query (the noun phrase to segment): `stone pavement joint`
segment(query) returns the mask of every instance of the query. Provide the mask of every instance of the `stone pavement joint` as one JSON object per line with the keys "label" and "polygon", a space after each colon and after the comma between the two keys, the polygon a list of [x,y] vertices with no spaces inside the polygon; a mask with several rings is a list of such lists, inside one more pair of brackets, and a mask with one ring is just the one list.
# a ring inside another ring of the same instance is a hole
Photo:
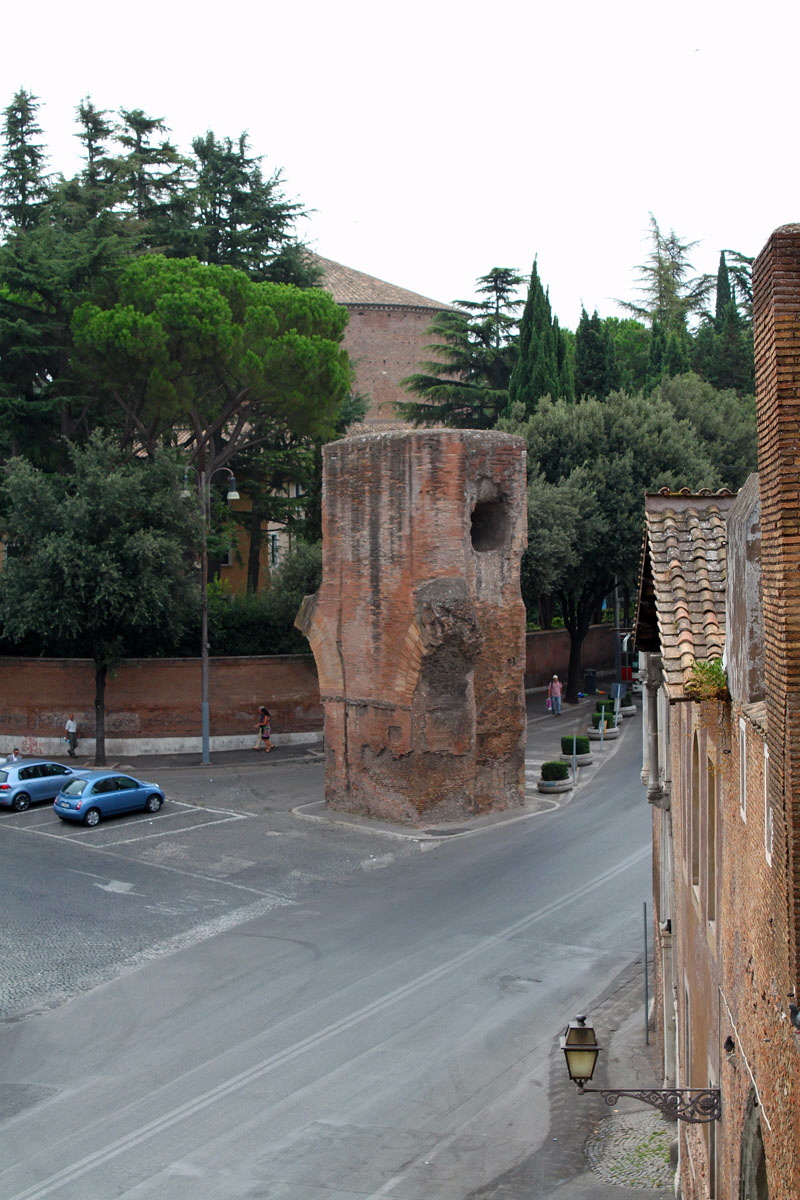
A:
{"label": "stone pavement joint", "polygon": [[586,1142],[585,1151],[591,1169],[605,1182],[633,1188],[665,1188],[670,1186],[675,1171],[671,1163],[670,1150],[673,1134],[663,1117],[655,1111],[624,1113],[618,1112],[601,1120],[597,1132]]}

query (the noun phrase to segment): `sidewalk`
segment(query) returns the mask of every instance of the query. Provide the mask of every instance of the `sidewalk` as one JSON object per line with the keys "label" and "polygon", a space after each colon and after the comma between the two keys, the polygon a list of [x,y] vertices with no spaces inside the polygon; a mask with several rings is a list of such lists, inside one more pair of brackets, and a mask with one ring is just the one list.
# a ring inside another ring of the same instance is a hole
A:
{"label": "sidewalk", "polygon": [[[599,742],[591,742],[593,762],[577,769],[577,785],[573,791],[547,796],[537,792],[536,785],[542,762],[561,756],[560,738],[565,735],[586,735],[597,696],[584,696],[577,705],[565,705],[562,716],[554,717],[545,707],[546,688],[526,692],[527,728],[525,761],[527,785],[525,801],[521,806],[485,816],[465,819],[450,826],[440,826],[414,830],[326,809],[323,802],[308,804],[299,815],[353,823],[362,822],[374,829],[380,828],[411,836],[450,836],[487,827],[497,823],[518,820],[569,802],[582,792],[616,750],[625,734],[625,728],[619,738],[605,743],[602,749]],[[248,747],[212,752],[206,770],[258,766],[261,771],[285,765],[324,763],[324,745],[321,737],[318,741],[292,744],[275,744],[272,752],[267,756]],[[173,771],[203,770],[200,751],[182,753],[130,755],[116,758],[108,754],[107,769],[125,770],[140,778],[155,776],[165,780]],[[94,762],[79,752],[74,765],[90,768]],[[639,717],[626,723],[639,725]]]}

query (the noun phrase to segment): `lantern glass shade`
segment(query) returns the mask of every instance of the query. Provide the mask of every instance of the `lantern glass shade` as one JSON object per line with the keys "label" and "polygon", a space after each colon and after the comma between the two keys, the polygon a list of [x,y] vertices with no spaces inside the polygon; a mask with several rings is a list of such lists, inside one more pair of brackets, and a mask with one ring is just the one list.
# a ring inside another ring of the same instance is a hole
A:
{"label": "lantern glass shade", "polygon": [[580,1015],[576,1021],[571,1022],[561,1039],[560,1044],[565,1056],[570,1079],[579,1084],[583,1084],[592,1079],[600,1048],[596,1042],[595,1032],[592,1026],[586,1024],[586,1018]]}
{"label": "lantern glass shade", "polygon": [[234,475],[230,475],[228,481],[228,490],[226,496],[226,500],[229,502],[239,500],[240,496],[238,492],[236,479]]}

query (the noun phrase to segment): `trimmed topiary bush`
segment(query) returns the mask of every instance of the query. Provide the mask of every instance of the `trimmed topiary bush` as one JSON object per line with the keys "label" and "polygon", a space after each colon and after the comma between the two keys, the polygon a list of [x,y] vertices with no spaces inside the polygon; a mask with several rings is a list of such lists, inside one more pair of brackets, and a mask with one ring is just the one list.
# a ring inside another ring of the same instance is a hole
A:
{"label": "trimmed topiary bush", "polygon": [[596,701],[596,712],[600,712],[604,711],[613,713],[615,705],[615,701],[612,699],[605,699]]}
{"label": "trimmed topiary bush", "polygon": [[627,691],[622,701],[622,707],[631,707],[635,705],[634,699],[632,693],[629,691]]}
{"label": "trimmed topiary bush", "polygon": [[606,728],[612,728],[616,727],[616,723],[614,715],[613,712],[596,712],[592,714],[592,722],[593,728],[598,729],[600,728],[601,721],[605,719]]}
{"label": "trimmed topiary bush", "polygon": [[570,772],[568,764],[560,761],[552,760],[543,763],[541,767],[541,777],[543,781],[550,782],[564,781],[569,779]]}
{"label": "trimmed topiary bush", "polygon": [[590,741],[588,737],[584,735],[569,735],[561,737],[561,749],[563,754],[572,756],[573,752],[577,755],[590,754]]}

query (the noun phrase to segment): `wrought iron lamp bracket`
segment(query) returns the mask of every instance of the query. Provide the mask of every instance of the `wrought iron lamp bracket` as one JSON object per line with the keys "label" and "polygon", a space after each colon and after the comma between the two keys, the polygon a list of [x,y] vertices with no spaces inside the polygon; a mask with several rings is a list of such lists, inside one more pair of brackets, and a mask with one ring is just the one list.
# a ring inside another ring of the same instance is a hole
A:
{"label": "wrought iron lamp bracket", "polygon": [[579,1086],[579,1091],[601,1095],[607,1106],[615,1106],[620,1097],[626,1097],[640,1101],[658,1109],[666,1116],[689,1123],[702,1124],[720,1120],[721,1116],[721,1094],[719,1089],[601,1089]]}

